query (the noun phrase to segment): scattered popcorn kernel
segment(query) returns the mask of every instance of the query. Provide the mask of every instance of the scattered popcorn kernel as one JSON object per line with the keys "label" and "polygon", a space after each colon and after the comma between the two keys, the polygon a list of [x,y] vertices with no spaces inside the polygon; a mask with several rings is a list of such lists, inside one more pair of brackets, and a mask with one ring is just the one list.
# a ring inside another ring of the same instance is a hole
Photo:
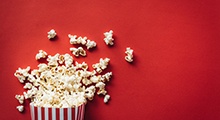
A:
{"label": "scattered popcorn kernel", "polygon": [[55,38],[55,37],[57,34],[54,29],[51,29],[48,33],[48,39],[50,39]]}
{"label": "scattered popcorn kernel", "polygon": [[75,55],[77,58],[80,54],[82,56],[86,56],[86,51],[81,47],[77,47],[79,48],[70,48],[70,50],[74,56]]}
{"label": "scattered popcorn kernel", "polygon": [[96,42],[89,40],[87,40],[86,47],[87,45],[87,49],[93,48],[96,47]]}
{"label": "scattered popcorn kernel", "polygon": [[108,64],[110,60],[109,58],[104,58],[106,59],[101,58],[100,59],[99,63],[93,64],[92,67],[99,73],[100,73],[105,69],[106,69]]}
{"label": "scattered popcorn kernel", "polygon": [[104,98],[104,103],[107,103],[109,101],[110,97],[110,95],[106,94]]}
{"label": "scattered popcorn kernel", "polygon": [[101,82],[97,82],[99,83],[96,83],[95,87],[96,85],[96,88],[99,88],[97,93],[98,95],[103,94],[104,96],[107,92],[105,89],[105,83]]}
{"label": "scattered popcorn kernel", "polygon": [[30,66],[29,66],[25,69],[17,68],[19,69],[15,71],[17,72],[14,73],[15,78],[16,76],[20,82],[20,83],[24,83],[24,82],[29,75],[29,73],[28,73],[30,70]]}
{"label": "scattered popcorn kernel", "polygon": [[24,106],[22,105],[20,105],[16,107],[19,112],[23,112],[24,110]]}
{"label": "scattered popcorn kernel", "polygon": [[70,44],[80,44],[85,45],[86,43],[87,37],[78,37],[78,39],[76,35],[73,35],[69,34],[68,36],[70,39]]}
{"label": "scattered popcorn kernel", "polygon": [[18,103],[23,104],[24,102],[24,96],[22,95],[15,95],[15,98],[20,102]]}
{"label": "scattered popcorn kernel", "polygon": [[36,58],[35,56],[36,60],[38,60],[42,58],[46,58],[47,57],[47,53],[45,51],[41,50],[40,49],[38,54],[36,54]]}
{"label": "scattered popcorn kernel", "polygon": [[113,41],[114,41],[113,36],[113,31],[111,29],[109,32],[105,32],[104,35],[105,36],[104,40],[107,46],[108,45],[113,45],[114,44]]}
{"label": "scattered popcorn kernel", "polygon": [[133,62],[133,49],[132,49],[129,47],[127,47],[125,53],[126,53],[125,60],[128,62]]}

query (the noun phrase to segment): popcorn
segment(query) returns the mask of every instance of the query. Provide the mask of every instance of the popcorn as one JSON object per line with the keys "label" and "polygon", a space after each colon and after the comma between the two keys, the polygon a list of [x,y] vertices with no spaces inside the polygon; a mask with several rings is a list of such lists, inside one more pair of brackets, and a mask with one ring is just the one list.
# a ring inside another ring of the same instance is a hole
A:
{"label": "popcorn", "polygon": [[86,56],[86,51],[81,47],[77,47],[79,48],[70,48],[70,50],[74,56],[75,55],[77,58],[80,54],[82,56]]}
{"label": "popcorn", "polygon": [[91,86],[87,88],[86,87],[85,93],[85,97],[89,99],[90,100],[92,100],[94,96],[96,90],[95,86]]}
{"label": "popcorn", "polygon": [[49,55],[47,59],[48,63],[48,65],[54,67],[58,65],[59,56],[58,52],[57,54],[53,56]]}
{"label": "popcorn", "polygon": [[22,105],[20,105],[16,107],[19,112],[23,112],[24,110],[24,106]]}
{"label": "popcorn", "polygon": [[127,47],[125,53],[126,53],[125,60],[128,62],[133,62],[133,49],[132,49],[129,47]]}
{"label": "popcorn", "polygon": [[86,47],[87,45],[87,49],[93,48],[96,47],[96,42],[89,40],[87,40]]}
{"label": "popcorn", "polygon": [[69,34],[68,36],[70,39],[70,44],[80,44],[85,45],[86,43],[87,37],[78,37],[78,39],[76,35],[73,35]]}
{"label": "popcorn", "polygon": [[22,88],[27,89],[31,89],[32,88],[32,84],[30,83],[26,83],[24,87]]}
{"label": "popcorn", "polygon": [[103,103],[107,103],[109,101],[110,97],[110,95],[106,94],[103,101],[105,102]]}
{"label": "popcorn", "polygon": [[105,69],[106,69],[108,64],[110,60],[109,58],[104,58],[106,59],[101,58],[99,62],[99,63],[94,64],[91,66],[95,69],[96,69],[97,72],[100,73]]}
{"label": "popcorn", "polygon": [[48,39],[50,39],[55,38],[55,37],[57,34],[54,29],[51,29],[48,33]]}
{"label": "popcorn", "polygon": [[96,43],[97,42],[93,41],[90,40],[86,38],[88,37],[78,37],[78,39],[76,35],[73,35],[69,34],[68,36],[70,39],[70,44],[78,44],[85,45],[87,48],[88,49],[95,47],[96,47]]}
{"label": "popcorn", "polygon": [[97,75],[97,69],[103,70],[107,68],[108,62],[111,60],[108,58],[103,59],[101,58],[99,62],[94,65],[96,70],[88,71],[88,67],[87,63],[83,62],[81,63],[75,62],[75,66],[73,63],[74,62],[73,57],[68,54],[61,55],[57,53],[53,56],[48,54],[47,63],[41,63],[38,65],[38,69],[34,69],[30,72],[30,67],[23,69],[19,68],[15,73],[18,79],[22,78],[22,84],[26,79],[27,81],[24,86],[24,89],[27,89],[27,91],[23,92],[23,95],[17,95],[16,97],[19,101],[19,103],[23,103],[24,99],[31,99],[31,101],[35,106],[46,107],[56,107],[60,108],[67,107],[75,107],[85,103],[89,100],[93,99],[97,89],[97,95],[103,94],[104,96],[107,92],[105,89],[105,83],[103,83],[107,81],[111,78],[112,72],[105,73],[104,75]]}
{"label": "popcorn", "polygon": [[97,82],[95,86],[100,89],[98,91],[97,93],[98,95],[103,94],[104,96],[107,92],[105,89],[105,83],[101,82],[98,82],[98,84]]}
{"label": "popcorn", "polygon": [[15,71],[17,72],[14,73],[15,78],[16,76],[20,82],[20,83],[24,83],[24,82],[29,75],[29,73],[28,73],[30,70],[30,66],[29,66],[25,69],[17,68],[19,69]]}
{"label": "popcorn", "polygon": [[44,51],[43,50],[39,50],[39,51],[38,55],[37,53],[35,57],[36,59],[37,60],[38,60],[42,58],[46,58],[47,57],[47,53]]}
{"label": "popcorn", "polygon": [[105,32],[104,35],[105,36],[104,40],[107,46],[108,45],[113,45],[114,44],[113,41],[114,41],[113,36],[113,31],[111,29],[109,32]]}
{"label": "popcorn", "polygon": [[18,103],[23,104],[24,102],[24,96],[22,95],[15,95],[15,98],[20,102]]}
{"label": "popcorn", "polygon": [[102,79],[102,82],[110,81],[111,75],[112,77],[112,72],[108,72],[100,77],[102,77],[101,81]]}

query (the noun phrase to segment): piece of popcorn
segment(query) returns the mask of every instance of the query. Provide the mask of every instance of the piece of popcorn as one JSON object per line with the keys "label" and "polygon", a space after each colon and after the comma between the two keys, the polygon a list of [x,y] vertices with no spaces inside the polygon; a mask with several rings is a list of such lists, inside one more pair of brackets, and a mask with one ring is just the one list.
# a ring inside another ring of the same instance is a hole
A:
{"label": "piece of popcorn", "polygon": [[128,62],[133,62],[133,49],[132,49],[129,47],[127,47],[125,53],[126,53],[125,60]]}
{"label": "piece of popcorn", "polygon": [[110,97],[110,95],[106,94],[103,101],[105,102],[103,103],[107,103],[109,101]]}
{"label": "piece of popcorn", "polygon": [[29,65],[26,69],[17,68],[19,69],[15,71],[17,72],[14,73],[15,78],[16,76],[20,82],[20,83],[24,83],[24,82],[29,75],[30,67]]}
{"label": "piece of popcorn", "polygon": [[55,38],[55,37],[57,34],[54,29],[51,29],[48,33],[48,39],[50,39]]}
{"label": "piece of popcorn", "polygon": [[92,81],[94,83],[99,83],[97,82],[101,81],[101,75],[96,76],[95,74],[94,76],[92,76],[90,77],[90,81]]}
{"label": "piece of popcorn", "polygon": [[86,88],[85,93],[85,97],[90,100],[92,100],[94,96],[96,90],[95,86],[92,85],[92,86]]}
{"label": "piece of popcorn", "polygon": [[110,81],[111,75],[112,77],[112,72],[107,72],[107,73],[101,76],[102,77],[101,81],[103,82]]}
{"label": "piece of popcorn", "polygon": [[53,67],[58,65],[59,55],[58,53],[53,56],[49,55],[47,59],[48,63],[48,65]]}
{"label": "piece of popcorn", "polygon": [[105,89],[105,83],[101,82],[98,82],[98,84],[97,82],[95,86],[100,89],[98,91],[97,93],[98,95],[103,94],[104,96],[107,92]]}
{"label": "piece of popcorn", "polygon": [[70,39],[70,44],[80,44],[85,45],[86,43],[87,37],[78,37],[78,39],[76,35],[73,35],[69,34],[68,36]]}
{"label": "piece of popcorn", "polygon": [[31,89],[32,88],[32,84],[30,83],[26,83],[24,87],[22,88],[27,89]]}
{"label": "piece of popcorn", "polygon": [[86,51],[81,47],[77,47],[79,48],[70,48],[70,50],[74,56],[75,55],[77,58],[80,54],[82,56],[86,56]]}
{"label": "piece of popcorn", "polygon": [[47,53],[45,51],[41,50],[39,50],[39,54],[38,52],[35,57],[37,61],[38,60],[42,58],[46,58],[47,57]]}
{"label": "piece of popcorn", "polygon": [[24,106],[22,105],[17,106],[16,108],[19,112],[23,112],[24,110]]}
{"label": "piece of popcorn", "polygon": [[70,67],[72,65],[73,61],[73,57],[68,54],[65,54],[64,57],[64,59],[66,67]]}
{"label": "piece of popcorn", "polygon": [[110,60],[109,58],[104,58],[106,59],[101,58],[100,59],[99,63],[93,64],[92,67],[99,73],[100,73],[105,69],[106,69],[108,64]]}
{"label": "piece of popcorn", "polygon": [[105,36],[104,40],[107,46],[108,45],[113,45],[114,44],[113,41],[114,41],[113,36],[113,31],[111,29],[109,32],[105,32],[104,35]]}
{"label": "piece of popcorn", "polygon": [[96,47],[96,42],[89,40],[87,40],[86,47],[87,45],[87,49],[93,48]]}
{"label": "piece of popcorn", "polygon": [[15,95],[15,98],[20,102],[18,103],[23,104],[24,102],[24,96],[22,95]]}

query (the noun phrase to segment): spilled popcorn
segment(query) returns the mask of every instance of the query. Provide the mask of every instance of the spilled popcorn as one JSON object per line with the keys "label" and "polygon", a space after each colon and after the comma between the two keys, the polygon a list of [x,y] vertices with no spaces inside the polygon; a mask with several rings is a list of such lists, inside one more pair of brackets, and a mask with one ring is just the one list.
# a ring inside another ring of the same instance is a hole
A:
{"label": "spilled popcorn", "polygon": [[125,53],[126,54],[125,59],[127,62],[133,62],[133,49],[132,49],[129,47],[127,47]]}
{"label": "spilled popcorn", "polygon": [[[64,54],[60,54],[50,55],[44,50],[39,50],[35,57],[36,60],[45,59],[47,62],[39,63],[37,69],[31,69],[29,65],[25,68],[18,68],[14,74],[15,77],[24,85],[23,87],[25,90],[22,95],[15,95],[16,100],[21,104],[16,107],[19,112],[24,112],[24,100],[29,99],[34,106],[41,107],[70,108],[68,107],[74,108],[86,103],[89,100],[93,100],[95,94],[104,96],[103,102],[108,103],[110,96],[106,90],[106,83],[110,81],[113,72],[107,72],[103,74],[102,73],[108,66],[110,59],[108,58],[100,58],[99,62],[93,64],[92,66],[93,70],[89,70],[89,67],[86,62],[79,63],[73,59],[73,57],[69,53]],[[87,37],[83,37],[69,34],[68,36],[70,39],[70,44],[75,44],[82,45],[89,49],[96,47],[96,42],[91,40],[87,39]],[[71,53],[76,57],[82,56],[86,56],[86,52],[81,46],[77,48],[71,47],[70,49]],[[112,30],[104,33],[105,38],[104,39],[106,45],[113,45],[113,31]],[[126,55],[125,60],[129,62],[133,62],[133,50],[129,48],[126,48]],[[48,39],[52,39],[56,36],[56,32],[53,29],[48,32]]]}
{"label": "spilled popcorn", "polygon": [[51,29],[48,33],[48,39],[50,39],[55,38],[57,34],[54,29]]}
{"label": "spilled popcorn", "polygon": [[[24,69],[19,68],[14,75],[18,78],[20,82],[24,84],[24,89],[28,90],[22,94],[24,95],[16,95],[15,98],[20,102],[18,103],[23,104],[24,99],[29,99],[33,102],[35,106],[46,107],[55,107],[60,108],[73,107],[73,108],[87,102],[87,100],[92,100],[95,94],[99,94],[106,95],[107,91],[105,89],[106,82],[109,81],[112,75],[112,72],[108,72],[102,75],[100,70],[97,74],[97,69],[89,72],[88,65],[84,62],[82,63],[74,62],[74,59],[68,54],[61,55],[57,53],[54,56],[50,55],[47,56],[47,63],[40,63],[37,69],[30,70],[30,66]],[[98,65],[101,70],[104,70],[107,66],[110,59],[105,57],[105,59],[101,58],[99,63],[94,64]],[[16,107],[19,111],[23,111],[24,108],[20,106]]]}

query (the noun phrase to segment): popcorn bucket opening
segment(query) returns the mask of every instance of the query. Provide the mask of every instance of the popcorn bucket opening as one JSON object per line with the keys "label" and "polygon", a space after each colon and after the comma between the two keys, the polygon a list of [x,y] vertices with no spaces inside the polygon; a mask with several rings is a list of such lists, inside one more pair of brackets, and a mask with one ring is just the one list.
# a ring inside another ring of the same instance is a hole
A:
{"label": "popcorn bucket opening", "polygon": [[33,105],[35,104],[31,103],[30,104],[31,120],[84,120],[85,106],[85,104],[83,104],[77,107],[73,108],[63,108],[47,107],[38,107]]}

